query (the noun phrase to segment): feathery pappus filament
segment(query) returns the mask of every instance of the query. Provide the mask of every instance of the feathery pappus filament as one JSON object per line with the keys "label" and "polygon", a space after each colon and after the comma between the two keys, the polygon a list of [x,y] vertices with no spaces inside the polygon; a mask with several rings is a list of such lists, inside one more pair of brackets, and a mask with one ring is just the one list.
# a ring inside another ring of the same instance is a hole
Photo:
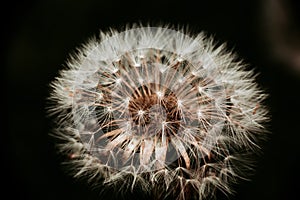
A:
{"label": "feathery pappus filament", "polygon": [[218,46],[213,45],[213,41],[202,34],[190,36],[186,33],[162,27],[133,27],[120,32],[101,33],[100,40],[94,39],[88,42],[68,63],[68,68],[61,71],[59,76],[51,85],[53,89],[50,98],[54,105],[48,110],[53,114],[58,114],[56,136],[64,140],[59,146],[61,151],[69,156],[69,161],[74,177],[83,177],[92,183],[104,186],[120,185],[126,190],[139,186],[147,192],[153,193],[156,199],[163,199],[170,196],[179,199],[210,199],[214,197],[217,190],[229,194],[233,192],[231,185],[242,178],[247,178],[247,172],[251,167],[251,157],[259,148],[259,143],[265,134],[265,129],[263,125],[268,118],[266,108],[261,104],[266,96],[259,88],[255,81],[253,72],[246,69],[244,65],[236,56],[225,49],[224,45]]}

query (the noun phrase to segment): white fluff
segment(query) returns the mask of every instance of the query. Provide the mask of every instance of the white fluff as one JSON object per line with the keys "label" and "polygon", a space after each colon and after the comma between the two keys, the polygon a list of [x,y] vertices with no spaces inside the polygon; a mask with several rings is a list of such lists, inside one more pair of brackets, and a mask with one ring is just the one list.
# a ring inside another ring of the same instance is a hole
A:
{"label": "white fluff", "polygon": [[53,89],[50,98],[54,105],[49,110],[51,114],[56,114],[58,119],[56,135],[64,141],[59,146],[61,151],[69,156],[70,169],[75,177],[83,177],[97,185],[118,185],[125,190],[139,185],[146,191],[155,193],[157,199],[173,195],[183,200],[196,195],[199,199],[214,198],[215,188],[227,193],[232,193],[231,184],[242,178],[246,178],[252,164],[250,157],[259,150],[259,143],[266,133],[263,124],[268,120],[267,111],[262,103],[266,96],[255,83],[253,72],[244,70],[244,64],[233,54],[225,50],[224,44],[218,47],[213,45],[213,41],[202,33],[196,36],[189,36],[183,32],[161,27],[129,27],[123,32],[100,33],[101,40],[92,39],[80,49],[78,54],[70,58],[67,69],[62,70],[56,80],[51,83]]}

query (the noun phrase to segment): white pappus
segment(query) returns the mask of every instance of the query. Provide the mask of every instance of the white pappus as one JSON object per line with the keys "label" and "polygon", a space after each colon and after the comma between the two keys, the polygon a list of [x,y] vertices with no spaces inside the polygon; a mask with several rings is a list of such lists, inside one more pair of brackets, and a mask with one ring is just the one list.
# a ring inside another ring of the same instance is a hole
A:
{"label": "white pappus", "polygon": [[100,39],[92,39],[79,49],[77,54],[69,59],[67,66],[51,84],[52,91],[49,99],[53,103],[48,112],[57,116],[57,127],[54,135],[62,140],[58,145],[60,152],[68,156],[69,169],[75,177],[81,177],[95,185],[101,185],[102,190],[107,186],[118,185],[118,189],[125,191],[138,187],[153,194],[156,199],[163,199],[171,196],[181,199],[212,199],[217,189],[227,194],[233,193],[232,185],[240,179],[246,179],[253,166],[252,159],[259,149],[260,142],[267,135],[264,125],[268,118],[268,112],[263,103],[266,96],[256,83],[253,71],[246,69],[245,65],[232,53],[227,51],[224,45],[216,46],[211,38],[206,37],[203,33],[191,37],[184,31],[173,30],[167,27],[127,27],[123,32],[113,31],[100,34]]}

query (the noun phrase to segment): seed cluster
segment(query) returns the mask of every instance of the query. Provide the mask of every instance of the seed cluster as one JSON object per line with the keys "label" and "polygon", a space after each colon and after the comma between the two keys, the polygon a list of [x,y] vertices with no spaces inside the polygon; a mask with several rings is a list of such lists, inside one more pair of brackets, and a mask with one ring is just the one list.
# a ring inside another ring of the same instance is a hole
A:
{"label": "seed cluster", "polygon": [[86,176],[90,181],[105,185],[121,184],[132,189],[138,185],[146,191],[152,191],[158,200],[170,195],[183,199],[194,197],[201,199],[213,197],[217,188],[225,193],[231,193],[231,184],[243,177],[250,168],[249,157],[256,152],[260,139],[264,132],[263,122],[267,120],[267,112],[262,103],[265,96],[254,81],[253,73],[244,69],[244,65],[232,54],[226,52],[223,46],[215,47],[210,39],[206,39],[202,34],[192,38],[180,32],[164,28],[145,27],[127,30],[121,33],[115,32],[111,35],[102,34],[103,41],[92,41],[68,64],[70,68],[62,71],[60,76],[52,83],[53,91],[51,98],[57,105],[49,110],[60,115],[56,134],[65,141],[60,145],[61,151],[68,154],[75,177]]}

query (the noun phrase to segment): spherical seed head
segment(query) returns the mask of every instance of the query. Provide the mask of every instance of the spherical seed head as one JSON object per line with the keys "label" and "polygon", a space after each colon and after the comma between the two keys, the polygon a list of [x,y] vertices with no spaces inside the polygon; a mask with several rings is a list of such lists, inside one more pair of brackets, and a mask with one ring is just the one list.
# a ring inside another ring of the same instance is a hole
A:
{"label": "spherical seed head", "polygon": [[260,136],[264,134],[263,124],[267,117],[267,111],[261,104],[265,96],[255,84],[252,71],[246,71],[233,54],[226,52],[223,46],[213,47],[211,39],[205,39],[203,33],[191,38],[182,32],[160,27],[129,28],[123,32],[114,31],[110,34],[101,33],[102,41],[93,40],[86,44],[77,56],[68,63],[69,68],[62,71],[60,76],[52,83],[53,91],[51,98],[58,104],[49,111],[60,114],[58,133],[67,142],[60,146],[64,152],[71,153],[69,157],[75,169],[75,176],[86,176],[96,183],[99,178],[102,184],[123,184],[132,188],[139,184],[146,190],[155,191],[165,191],[165,195],[174,195],[181,199],[188,198],[197,194],[200,199],[213,197],[216,188],[226,193],[231,193],[230,184],[243,175],[245,169],[249,164],[242,158],[256,150]]}

